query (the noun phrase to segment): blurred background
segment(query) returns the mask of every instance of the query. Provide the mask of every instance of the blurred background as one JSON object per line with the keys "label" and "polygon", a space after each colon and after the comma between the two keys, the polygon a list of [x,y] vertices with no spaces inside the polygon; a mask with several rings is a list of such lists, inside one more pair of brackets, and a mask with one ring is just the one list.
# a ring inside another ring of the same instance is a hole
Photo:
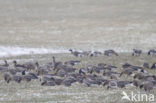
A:
{"label": "blurred background", "polygon": [[71,48],[79,50],[97,50],[114,49],[121,52],[126,52],[130,51],[134,48],[146,50],[151,49],[156,47],[156,4],[155,0],[98,0],[98,2],[95,0],[0,0],[0,48],[1,54],[10,53],[10,49],[16,51],[17,46],[18,47],[27,48],[42,48],[51,50],[67,50]]}

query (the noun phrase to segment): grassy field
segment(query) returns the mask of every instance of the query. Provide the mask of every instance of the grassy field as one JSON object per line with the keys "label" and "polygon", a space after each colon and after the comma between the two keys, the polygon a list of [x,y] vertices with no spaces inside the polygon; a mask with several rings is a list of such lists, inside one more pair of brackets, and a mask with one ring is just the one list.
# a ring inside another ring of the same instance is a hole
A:
{"label": "grassy field", "polygon": [[[84,85],[76,83],[71,86],[72,87],[59,86],[49,87],[40,85],[40,81],[38,80],[27,83],[23,81],[19,84],[14,82],[12,82],[8,84],[2,79],[2,74],[0,74],[1,79],[0,92],[0,102],[3,103],[55,103],[83,103],[81,102],[90,103],[132,103],[130,102],[125,100],[121,100],[122,95],[122,91],[129,93],[132,91],[135,93],[142,92],[140,93],[145,93],[144,90],[141,90],[134,87],[130,87],[126,89],[121,89],[107,90],[106,87],[100,86],[94,86],[88,87]],[[20,56],[16,57],[2,58],[2,60],[5,59],[9,60],[10,64],[13,60],[17,60],[22,63],[23,62],[32,60],[35,61],[39,61],[40,64],[43,64],[47,62],[52,60],[52,56],[55,56],[57,61],[77,60],[81,60],[81,64],[75,66],[78,68],[82,67],[86,67],[89,64],[96,65],[99,63],[105,63],[114,65],[118,67],[117,70],[119,72],[122,70],[121,66],[126,62],[130,63],[134,65],[142,66],[143,63],[146,62],[150,63],[151,66],[156,60],[156,58],[147,56],[145,54],[139,57],[132,57],[131,54],[119,54],[121,55],[117,57],[115,56],[109,57],[105,56],[95,57],[90,58],[90,57],[77,58],[69,54],[49,54],[45,55],[38,55]],[[124,74],[120,80],[132,80],[132,77],[128,77]],[[156,72],[155,70],[146,70],[151,74],[155,74]],[[149,93],[156,95],[155,89]],[[139,102],[142,103],[149,103],[147,102]]]}

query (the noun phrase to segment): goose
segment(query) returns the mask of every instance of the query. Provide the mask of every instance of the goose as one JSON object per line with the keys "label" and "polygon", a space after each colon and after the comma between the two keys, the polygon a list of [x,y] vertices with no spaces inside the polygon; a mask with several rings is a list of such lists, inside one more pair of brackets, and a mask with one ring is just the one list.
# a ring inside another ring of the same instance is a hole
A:
{"label": "goose", "polygon": [[54,68],[54,64],[51,62],[44,64],[44,67],[50,70],[53,68]]}
{"label": "goose", "polygon": [[136,79],[136,78],[141,80],[142,79],[146,78],[144,77],[147,76],[147,74],[141,73],[136,73],[133,78]]}
{"label": "goose", "polygon": [[123,88],[128,86],[132,86],[133,82],[131,81],[119,81],[118,80],[117,85],[119,88]]}
{"label": "goose", "polygon": [[31,79],[38,79],[38,78],[37,74],[29,72],[23,71],[22,74],[23,75],[29,76]]}
{"label": "goose", "polygon": [[22,76],[14,75],[12,76],[12,80],[13,80],[18,83],[20,83],[22,79]]}
{"label": "goose", "polygon": [[92,74],[93,73],[93,69],[97,67],[96,66],[90,65],[89,64],[86,68],[82,68],[83,72]]}
{"label": "goose", "polygon": [[126,63],[122,65],[122,68],[125,69],[131,67],[129,66],[133,66],[131,64],[127,63]]}
{"label": "goose", "polygon": [[32,79],[32,77],[28,75],[23,75],[22,78],[23,81],[30,82]]}
{"label": "goose", "polygon": [[67,72],[74,72],[76,69],[71,66],[65,65],[61,62],[57,62],[55,61],[55,57],[53,56],[54,70],[56,70],[56,74],[60,69],[62,69]]}
{"label": "goose", "polygon": [[111,71],[105,72],[104,70],[103,75],[104,76],[108,76],[115,75],[119,75],[121,73]]}
{"label": "goose", "polygon": [[147,81],[152,81],[156,80],[156,76],[154,75],[150,75],[141,73],[137,73],[136,75],[135,73],[134,79],[136,79],[136,78],[140,80]]}
{"label": "goose", "polygon": [[104,69],[99,67],[93,66],[92,68],[92,72],[98,73],[98,74],[102,72],[100,71]]}
{"label": "goose", "polygon": [[80,74],[79,73],[76,77],[77,82],[82,84],[83,83],[83,79],[85,75]]}
{"label": "goose", "polygon": [[40,84],[43,86],[55,86],[56,85],[54,81],[44,81]]}
{"label": "goose", "polygon": [[70,73],[75,72],[76,68],[74,68],[70,66],[63,66],[63,68],[62,69],[69,73],[70,71]]}
{"label": "goose", "polygon": [[133,85],[137,87],[137,88],[141,86],[142,84],[143,83],[139,80],[133,80]]}
{"label": "goose", "polygon": [[10,67],[6,67],[0,66],[0,72],[4,72],[8,70],[9,68]]}
{"label": "goose", "polygon": [[57,85],[61,85],[61,84],[63,80],[57,77],[58,78],[55,78],[53,77],[57,75],[51,74],[47,74],[43,76],[41,76],[43,77],[39,80],[42,81],[41,85],[47,85],[52,86]]}
{"label": "goose", "polygon": [[106,64],[104,63],[98,63],[98,67],[100,67],[105,68]]}
{"label": "goose", "polygon": [[120,78],[116,75],[114,74],[111,74],[110,77],[110,79],[117,80]]}
{"label": "goose", "polygon": [[121,71],[120,76],[123,74],[131,75],[134,76],[132,74],[136,73],[134,72],[139,73],[146,73],[144,74],[149,73],[147,71],[141,68],[136,66],[133,66],[122,70],[122,73]]}
{"label": "goose", "polygon": [[61,84],[63,80],[64,79],[55,78],[55,84],[57,85],[61,85]]}
{"label": "goose", "polygon": [[18,64],[17,64],[16,60],[13,61],[14,65],[14,68],[19,72],[21,72],[27,69],[24,65]]}
{"label": "goose", "polygon": [[131,68],[127,69],[122,69],[124,70],[120,73],[120,77],[124,74],[128,75],[128,76],[133,74],[135,70]]}
{"label": "goose", "polygon": [[104,84],[102,83],[106,80],[101,80],[103,79],[99,77],[96,75],[84,75],[83,78],[82,83],[88,86],[89,87],[93,85],[97,85]]}
{"label": "goose", "polygon": [[82,57],[83,56],[81,52],[75,51],[74,51],[71,49],[68,50],[72,53],[70,54],[72,54],[77,57]]}
{"label": "goose", "polygon": [[3,74],[4,81],[5,80],[8,84],[12,79],[12,75],[9,73],[7,72]]}
{"label": "goose", "polygon": [[94,76],[95,78],[95,80],[98,85],[102,85],[107,81],[105,77],[104,79],[104,76]]}
{"label": "goose", "polygon": [[55,80],[53,76],[45,75],[43,75],[40,80],[41,81],[54,81]]}
{"label": "goose", "polygon": [[143,65],[144,68],[149,69],[150,68],[149,64],[145,62]]}
{"label": "goose", "polygon": [[81,53],[85,56],[90,56],[91,55],[91,51],[84,51]]}
{"label": "goose", "polygon": [[147,73],[147,71],[142,67],[136,66],[130,65],[132,64],[124,63],[126,64],[122,65],[123,69],[132,69],[137,72]]}
{"label": "goose", "polygon": [[63,65],[58,65],[57,67],[56,74],[59,70],[63,70],[68,73],[71,72],[69,73],[74,72],[75,72],[76,68],[71,67],[73,66]]}
{"label": "goose", "polygon": [[37,66],[36,71],[38,76],[39,75],[48,74],[49,70],[46,68],[38,65],[40,64],[37,62],[36,63],[36,68]]}
{"label": "goose", "polygon": [[92,52],[94,53],[90,53],[91,58],[92,57],[94,56],[98,56],[102,55],[102,52],[96,51]]}
{"label": "goose", "polygon": [[118,86],[117,81],[113,80],[110,80],[108,83],[107,89],[116,89]]}
{"label": "goose", "polygon": [[133,49],[132,57],[133,56],[140,56],[142,52],[142,50],[137,49]]}
{"label": "goose", "polygon": [[23,65],[19,64],[18,65],[16,60],[15,60],[12,62],[14,63],[14,67],[16,67],[27,68]]}
{"label": "goose", "polygon": [[117,54],[114,50],[106,50],[104,53],[104,55],[109,56],[114,55],[118,56],[118,52]]}
{"label": "goose", "polygon": [[13,75],[8,72],[4,73],[3,77],[6,82],[9,83],[10,81],[14,81],[18,83],[20,83],[22,79],[22,77],[17,75]]}
{"label": "goose", "polygon": [[156,81],[156,76],[154,75],[148,75],[144,77],[143,80],[146,81]]}
{"label": "goose", "polygon": [[54,70],[56,70],[59,65],[63,65],[63,63],[61,62],[56,62],[54,55],[52,58],[53,58]]}
{"label": "goose", "polygon": [[2,72],[5,72],[3,73],[7,72],[11,74],[12,75],[14,75],[18,73],[18,71],[16,69],[10,68],[8,69]]}
{"label": "goose", "polygon": [[130,65],[130,66],[125,67],[124,69],[126,69],[130,68],[135,70],[142,69],[140,70],[145,69],[143,67]]}
{"label": "goose", "polygon": [[0,72],[4,72],[8,70],[9,69],[9,65],[6,60],[4,60],[5,64],[0,65]]}
{"label": "goose", "polygon": [[76,82],[76,78],[72,76],[69,76],[65,77],[65,78],[62,82],[63,85],[67,86],[71,86],[72,83]]}
{"label": "goose", "polygon": [[35,63],[31,62],[27,62],[22,65],[26,68],[28,69],[26,70],[35,70],[36,68],[36,67]]}
{"label": "goose", "polygon": [[55,57],[51,57],[53,58],[52,61],[53,62],[48,62],[43,65],[43,67],[49,69],[49,70],[54,69],[54,67]]}
{"label": "goose", "polygon": [[9,67],[9,65],[7,61],[5,60],[4,59],[4,64],[0,65],[0,67]]}
{"label": "goose", "polygon": [[118,81],[114,80],[110,80],[106,83],[108,84],[107,89],[111,89],[124,88],[133,84],[133,82],[129,81]]}
{"label": "goose", "polygon": [[151,56],[152,56],[156,55],[156,50],[154,49],[150,49],[152,50],[149,50],[147,54]]}
{"label": "goose", "polygon": [[115,66],[110,65],[106,66],[106,69],[111,70],[109,71],[116,69],[118,67]]}
{"label": "goose", "polygon": [[80,61],[76,60],[69,60],[71,61],[66,61],[65,64],[67,65],[68,64],[72,66],[73,66],[80,63]]}
{"label": "goose", "polygon": [[96,83],[92,80],[88,78],[83,78],[83,82],[81,82],[89,87],[94,84]]}
{"label": "goose", "polygon": [[59,69],[56,73],[57,76],[64,77],[68,74],[64,69]]}
{"label": "goose", "polygon": [[154,83],[150,81],[148,81],[144,82],[141,86],[140,84],[140,89],[145,88],[143,89],[147,92],[150,92],[154,87],[155,89],[155,84]]}
{"label": "goose", "polygon": [[36,71],[38,69],[44,69],[48,71],[51,71],[51,67],[50,69],[46,64],[41,65],[40,66],[38,62],[35,63],[36,67]]}
{"label": "goose", "polygon": [[151,67],[151,69],[156,69],[156,63],[153,63]]}

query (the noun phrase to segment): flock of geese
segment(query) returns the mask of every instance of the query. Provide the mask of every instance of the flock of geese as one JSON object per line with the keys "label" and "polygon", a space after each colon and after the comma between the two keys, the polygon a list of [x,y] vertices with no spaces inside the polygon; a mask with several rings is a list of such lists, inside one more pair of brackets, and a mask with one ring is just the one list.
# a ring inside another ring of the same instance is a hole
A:
{"label": "flock of geese", "polygon": [[[74,83],[78,83],[83,84],[89,87],[94,85],[103,86],[107,88],[107,89],[120,88],[125,88],[128,86],[134,86],[138,88],[143,89],[146,91],[150,91],[156,87],[156,75],[151,74],[147,72],[147,68],[152,70],[156,69],[156,63],[155,63],[151,66],[147,63],[145,63],[141,66],[137,66],[127,63],[123,64],[122,66],[122,70],[119,72],[117,69],[118,67],[111,65],[103,63],[99,63],[96,65],[88,65],[87,67],[81,68],[77,68],[74,66],[82,62],[81,61],[75,60],[65,61],[67,62],[56,61],[54,56],[53,55],[52,60],[53,61],[41,65],[37,62],[26,62],[22,64],[17,63],[16,59],[11,63],[9,64],[5,59],[3,64],[0,65],[0,71],[3,76],[4,80],[8,83],[12,82],[13,81],[19,83],[23,81],[29,82],[35,80],[35,79],[40,81],[42,86],[57,86],[59,85],[70,86]],[[89,56],[97,56],[102,54],[101,52],[95,51],[96,52],[84,51],[85,52],[74,51],[70,49],[71,53],[72,54],[77,57],[79,56],[81,57],[86,55]],[[118,56],[118,52],[117,54],[114,50],[108,50],[104,52],[104,56],[105,55],[109,56],[114,55]],[[133,51],[132,55],[135,56],[139,56],[142,52],[141,50],[133,49]],[[132,80],[122,80],[120,76],[127,75],[127,77],[132,78]],[[151,55],[156,55],[156,50],[152,49],[154,50],[151,50],[146,54]]]}
{"label": "flock of geese", "polygon": [[[90,56],[90,57],[95,56],[99,56],[103,54],[107,56],[112,56],[113,55],[118,56],[118,53],[113,50],[105,50],[104,53],[99,51],[81,51],[83,52],[78,51],[74,51],[71,49],[68,50],[72,53],[70,54],[72,54],[77,57]],[[142,50],[138,49],[133,49],[132,57],[133,56],[139,56],[143,53]],[[156,55],[156,50],[154,49],[152,49],[148,51],[147,54],[148,55],[152,56]]]}

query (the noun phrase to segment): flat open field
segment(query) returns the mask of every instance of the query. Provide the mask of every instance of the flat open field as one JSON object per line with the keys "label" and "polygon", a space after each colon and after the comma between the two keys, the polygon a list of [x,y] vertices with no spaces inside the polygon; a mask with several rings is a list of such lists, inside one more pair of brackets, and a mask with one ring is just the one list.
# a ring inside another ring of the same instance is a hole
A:
{"label": "flat open field", "polygon": [[[38,61],[42,64],[52,60],[52,56],[55,55],[58,61],[77,60],[81,60],[81,64],[75,66],[76,68],[85,67],[89,64],[96,65],[99,63],[105,63],[117,66],[117,71],[121,73],[121,66],[126,62],[130,63],[134,65],[142,66],[144,62],[150,63],[151,66],[156,61],[156,57],[150,57],[145,54],[138,57],[132,57],[130,53],[133,48],[142,49],[144,53],[150,49],[156,49],[156,0],[0,0],[0,63],[4,62],[1,60],[7,59],[12,65],[12,61],[16,59],[20,63],[31,60],[32,61]],[[42,86],[39,80],[33,81],[29,83],[23,82],[19,84],[14,82],[7,84],[2,77],[2,73],[0,73],[0,103],[124,103],[129,102],[120,100],[122,96],[121,94],[123,90],[128,93],[132,91],[136,92],[146,93],[142,90],[137,89],[133,87],[126,89],[107,90],[106,87],[98,86],[87,87],[77,83],[72,85],[71,87],[59,86],[50,87]],[[70,54],[66,54],[70,48],[77,50],[96,50],[103,51],[107,49],[113,49],[121,54],[117,57],[108,57],[104,56],[88,58],[90,57],[76,58]],[[123,75],[121,80],[130,80],[133,78]],[[150,74],[155,74],[156,70],[147,70]],[[63,53],[61,54],[47,54],[49,53]],[[156,95],[155,89],[151,93]]]}
{"label": "flat open field", "polygon": [[[145,91],[143,90],[138,89],[135,87],[128,87],[126,90],[125,88],[121,89],[113,89],[107,90],[107,88],[106,87],[94,85],[95,86],[88,87],[85,85],[77,83],[75,83],[70,87],[66,87],[62,85],[60,86],[41,86],[41,82],[38,80],[32,80],[31,82],[27,83],[23,81],[19,84],[14,82],[10,82],[8,85],[2,78],[2,74],[0,74],[1,81],[0,90],[0,102],[3,103],[55,103],[79,103],[83,102],[88,103],[133,103],[125,100],[121,100],[122,95],[122,91],[129,93],[132,91],[135,93],[145,93]],[[150,57],[146,55],[145,54],[139,57],[132,57],[131,54],[126,54],[122,53],[124,54],[118,54],[121,55],[117,57],[115,56],[110,57],[104,56],[94,57],[90,58],[90,57],[77,58],[69,54],[57,54],[37,55],[21,56],[9,58],[2,58],[8,60],[11,65],[13,60],[17,60],[20,63],[33,60],[34,61],[39,61],[40,64],[43,64],[52,60],[52,56],[55,56],[57,61],[80,60],[82,62],[74,67],[78,68],[85,67],[90,64],[95,65],[99,63],[103,63],[110,64],[114,65],[118,67],[116,71],[121,72],[121,66],[126,62],[130,63],[134,65],[142,66],[143,63],[146,62],[152,65],[152,63],[156,61],[156,57]],[[128,77],[124,75],[118,80],[133,80],[132,77]],[[151,74],[155,74],[156,70],[146,70]],[[150,92],[150,94],[156,95],[155,89]],[[149,103],[147,102],[139,102],[142,103]]]}
{"label": "flat open field", "polygon": [[9,1],[5,0],[0,0],[0,44],[7,46],[46,47],[55,48],[61,48],[92,49],[109,49],[122,50],[129,51],[134,48],[140,48],[146,50],[153,48],[156,48],[155,44],[156,42],[156,8],[156,4],[155,0],[97,0],[99,1],[91,0],[44,0],[13,0]]}

